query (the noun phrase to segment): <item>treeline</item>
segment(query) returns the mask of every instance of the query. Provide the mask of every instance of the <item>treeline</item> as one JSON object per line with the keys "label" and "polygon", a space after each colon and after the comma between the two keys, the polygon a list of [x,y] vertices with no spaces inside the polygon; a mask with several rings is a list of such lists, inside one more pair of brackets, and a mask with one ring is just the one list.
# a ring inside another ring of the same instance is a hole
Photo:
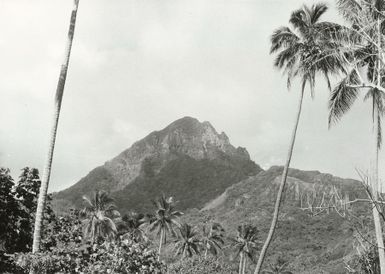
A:
{"label": "treeline", "polygon": [[[72,209],[62,216],[56,216],[52,210],[49,197],[47,205],[48,210],[44,221],[41,252],[32,253],[33,226],[40,182],[38,169],[24,168],[16,184],[9,174],[9,170],[2,168],[0,172],[0,200],[2,204],[0,209],[1,225],[1,247],[0,270],[6,273],[28,273],[32,269],[37,273],[167,273],[198,273],[204,269],[210,269],[211,273],[245,273],[248,263],[253,262],[261,245],[258,228],[249,224],[239,225],[235,235],[228,235],[220,223],[210,222],[198,227],[181,221],[182,212],[175,209],[175,200],[171,197],[162,196],[153,201],[154,209],[153,214],[146,214],[133,212],[121,216],[111,197],[105,191],[95,191],[92,197],[83,196],[84,205],[83,209]],[[230,253],[231,263],[225,261],[224,250]],[[166,246],[168,255],[163,256],[163,250]],[[170,257],[177,258],[170,261]]]}

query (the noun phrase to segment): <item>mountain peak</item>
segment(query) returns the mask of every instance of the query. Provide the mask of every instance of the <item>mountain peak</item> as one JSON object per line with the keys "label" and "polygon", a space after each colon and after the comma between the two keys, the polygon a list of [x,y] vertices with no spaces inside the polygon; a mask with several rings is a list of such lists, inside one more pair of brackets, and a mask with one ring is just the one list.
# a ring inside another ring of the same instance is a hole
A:
{"label": "mountain peak", "polygon": [[236,148],[230,144],[229,139],[225,133],[218,134],[218,133],[209,121],[201,122],[195,118],[187,116],[173,122],[161,130],[152,132],[144,138],[136,142],[132,146],[110,161],[106,162],[105,167],[113,174],[119,174],[117,189],[123,188],[139,174],[142,168],[142,164],[145,159],[152,159],[156,158],[157,166],[155,173],[161,169],[166,163],[182,155],[190,157],[196,160],[208,159],[212,160],[220,158],[230,158],[245,161],[251,161],[248,152],[243,148]]}
{"label": "mountain peak", "polygon": [[[236,148],[232,146],[227,135],[223,132],[219,134],[209,121],[201,122],[193,117],[184,117],[173,122],[161,130],[152,132],[142,139],[136,142],[132,146],[101,166],[92,171],[71,188],[61,193],[56,197],[68,197],[69,193],[76,193],[72,200],[78,199],[76,197],[95,189],[103,189],[123,196],[117,200],[134,203],[130,206],[139,206],[133,202],[143,195],[151,193],[150,199],[160,191],[165,191],[171,195],[175,191],[176,198],[185,200],[184,208],[191,206],[198,207],[203,206],[202,201],[206,202],[232,184],[261,171],[260,167],[250,160],[248,152],[243,148]],[[190,196],[184,198],[183,194]]]}

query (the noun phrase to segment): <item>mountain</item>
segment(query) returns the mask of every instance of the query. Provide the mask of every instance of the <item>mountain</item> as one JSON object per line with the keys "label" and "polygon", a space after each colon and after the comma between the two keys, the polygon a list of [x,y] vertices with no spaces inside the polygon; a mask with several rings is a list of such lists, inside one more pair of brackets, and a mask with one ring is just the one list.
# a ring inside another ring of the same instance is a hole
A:
{"label": "mountain", "polygon": [[[360,182],[350,179],[344,179],[316,171],[304,171],[296,169],[290,169],[279,220],[278,227],[267,255],[266,267],[279,256],[288,262],[287,268],[294,273],[331,273],[335,274],[346,273],[346,264],[355,264],[354,255],[357,250],[357,236],[359,232],[365,235],[368,228],[372,226],[370,205],[366,203],[354,203],[349,207],[343,208],[339,203],[360,198],[367,199],[364,186]],[[264,241],[267,235],[271,221],[275,201],[283,168],[274,166],[269,169],[261,172],[229,187],[222,193],[208,203],[200,210],[193,209],[186,212],[182,221],[199,227],[203,224],[209,222],[218,222],[222,224],[228,236],[236,236],[237,225],[246,224],[256,225],[260,232],[260,240]],[[333,209],[323,211],[315,209],[313,211],[300,209],[320,206],[325,205],[336,206],[337,211]],[[230,258],[232,254],[230,248],[225,251],[226,258]],[[252,273],[255,263],[246,273]],[[237,259],[233,262],[236,271]]]}
{"label": "mountain", "polygon": [[196,118],[185,117],[172,123],[162,130],[153,132],[141,140],[134,143],[131,147],[103,165],[96,168],[78,182],[69,188],[54,195],[54,203],[57,207],[72,205],[81,206],[81,196],[89,195],[96,189],[109,191],[115,199],[118,206],[123,212],[133,210],[145,212],[151,210],[151,200],[163,194],[172,196],[177,200],[179,209],[196,208],[201,208],[208,202],[224,191],[228,187],[248,177],[258,174],[262,169],[252,161],[246,149],[240,147],[236,148],[230,144],[229,139],[225,133],[218,133],[209,122],[199,122]]}
{"label": "mountain", "polygon": [[[200,122],[193,118],[185,117],[174,122],[162,130],[153,132],[101,166],[96,168],[71,187],[54,195],[54,203],[57,208],[72,206],[81,207],[81,195],[88,195],[96,189],[103,189],[111,192],[122,214],[132,210],[143,212],[153,211],[151,200],[163,194],[175,197],[178,202],[177,206],[184,212],[182,221],[199,227],[209,222],[220,222],[225,229],[227,237],[236,236],[237,225],[248,224],[256,225],[260,233],[259,239],[263,242],[268,232],[283,168],[278,166],[263,170],[251,160],[246,149],[233,147],[225,133],[219,134],[209,122]],[[358,261],[356,255],[358,251],[364,244],[356,239],[372,239],[372,230],[371,209],[369,203],[353,203],[348,207],[341,206],[344,202],[356,199],[367,199],[364,186],[360,182],[350,179],[345,179],[317,171],[306,171],[290,168],[285,191],[278,226],[266,258],[265,268],[279,257],[287,261],[287,268],[294,273],[304,274],[317,273],[347,273],[347,265],[354,266]],[[230,248],[225,248],[220,256],[232,265],[236,273],[238,259],[231,259],[233,254]],[[165,259],[171,263],[175,260],[172,242],[165,246]],[[251,261],[247,273],[252,273],[255,264]],[[317,210],[318,206],[329,207],[328,210]],[[230,247],[230,241],[226,240],[225,246]]]}

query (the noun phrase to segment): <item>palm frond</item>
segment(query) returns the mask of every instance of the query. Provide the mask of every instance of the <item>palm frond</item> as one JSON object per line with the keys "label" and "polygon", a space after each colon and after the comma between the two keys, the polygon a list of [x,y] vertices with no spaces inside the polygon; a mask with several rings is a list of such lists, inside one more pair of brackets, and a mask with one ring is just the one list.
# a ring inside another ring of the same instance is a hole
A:
{"label": "palm frond", "polygon": [[306,15],[303,9],[299,9],[292,12],[289,22],[295,27],[293,28],[298,29],[303,36],[306,36],[306,30],[308,26],[306,22]]}
{"label": "palm frond", "polygon": [[350,74],[345,77],[336,87],[332,92],[329,101],[329,128],[333,123],[337,123],[346,112],[350,110],[351,107],[356,100],[359,92],[359,89],[355,87],[351,87],[350,85],[358,85],[359,81],[357,73],[353,70]]}
{"label": "palm frond", "polygon": [[282,27],[274,31],[271,37],[271,46],[270,53],[273,53],[283,48],[287,48],[292,46],[300,40],[300,39],[290,28],[286,27]]}
{"label": "palm frond", "polygon": [[310,12],[311,16],[310,17],[311,23],[314,24],[318,22],[320,18],[328,9],[327,5],[324,3],[319,3],[315,5],[314,4]]}
{"label": "palm frond", "polygon": [[362,8],[359,2],[355,0],[338,0],[337,3],[337,7],[339,12],[345,20],[346,20],[351,23],[353,23],[357,22],[357,17],[361,14],[362,10]]}

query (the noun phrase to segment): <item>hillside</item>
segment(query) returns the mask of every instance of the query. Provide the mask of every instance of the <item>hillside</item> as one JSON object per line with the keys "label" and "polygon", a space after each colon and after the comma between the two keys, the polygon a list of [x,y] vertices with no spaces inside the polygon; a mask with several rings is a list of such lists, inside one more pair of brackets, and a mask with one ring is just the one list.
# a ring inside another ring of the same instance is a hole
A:
{"label": "hillside", "polygon": [[[280,216],[280,222],[269,252],[266,266],[280,256],[289,262],[288,267],[294,273],[346,273],[345,262],[349,262],[355,250],[353,246],[357,232],[352,215],[371,227],[370,208],[364,204],[356,204],[348,209],[349,213],[343,218],[334,211],[320,213],[301,210],[301,196],[304,208],[309,198],[316,194],[319,195],[315,204],[319,204],[323,193],[326,198],[330,198],[336,188],[343,198],[353,199],[365,197],[364,189],[360,183],[354,180],[335,177],[329,174],[324,174],[317,171],[305,171],[290,169],[289,176],[283,207]],[[260,239],[265,240],[270,224],[279,181],[282,171],[282,167],[273,167],[269,169],[229,187],[220,195],[209,203],[201,210],[189,210],[182,220],[199,226],[206,222],[214,221],[222,224],[226,230],[228,235],[236,235],[237,226],[241,224],[252,224],[257,226],[261,234]],[[229,259],[231,255],[230,250],[225,250]],[[236,269],[237,261],[233,261],[234,266]]]}
{"label": "hillside", "polygon": [[199,122],[196,118],[185,117],[172,123],[162,130],[153,132],[141,140],[134,143],[131,147],[103,165],[94,169],[86,176],[69,188],[53,195],[58,209],[62,206],[81,206],[81,196],[89,195],[96,189],[110,191],[122,212],[133,210],[144,212],[150,210],[151,201],[163,193],[174,196],[180,209],[201,208],[208,202],[224,191],[228,187],[250,176],[258,174],[262,169],[251,160],[245,148],[236,148],[230,144],[228,137],[223,132],[219,134],[209,122]]}
{"label": "hillside", "polygon": [[[152,200],[163,193],[176,199],[178,208],[185,212],[182,221],[198,226],[213,221],[221,223],[225,229],[228,237],[235,236],[238,224],[252,224],[258,226],[261,241],[265,239],[270,225],[273,209],[283,167],[274,166],[265,171],[251,161],[246,149],[233,147],[225,133],[218,134],[212,125],[206,121],[202,123],[193,118],[186,117],[174,122],[162,130],[153,132],[102,166],[95,168],[85,177],[71,187],[54,195],[56,209],[72,206],[82,207],[81,199],[82,195],[88,195],[96,189],[103,189],[111,192],[121,213],[126,213],[132,210],[145,213],[153,211]],[[364,188],[358,181],[340,178],[316,171],[304,171],[296,169],[290,169],[277,230],[269,251],[266,266],[279,256],[288,262],[288,269],[295,273],[331,273],[335,274],[346,273],[346,264],[352,263],[352,256],[356,251],[355,246],[359,228],[364,232],[372,226],[370,208],[366,203],[358,203],[346,208],[339,208],[339,214],[334,210],[321,212],[316,210],[302,210],[301,207],[319,206],[323,201],[337,205],[340,200],[349,200],[366,197]],[[226,248],[222,256],[233,265],[235,271],[239,262],[232,257],[231,249]],[[172,245],[168,244],[165,248],[165,259],[170,262],[174,260]],[[249,271],[253,268],[251,263]]]}

